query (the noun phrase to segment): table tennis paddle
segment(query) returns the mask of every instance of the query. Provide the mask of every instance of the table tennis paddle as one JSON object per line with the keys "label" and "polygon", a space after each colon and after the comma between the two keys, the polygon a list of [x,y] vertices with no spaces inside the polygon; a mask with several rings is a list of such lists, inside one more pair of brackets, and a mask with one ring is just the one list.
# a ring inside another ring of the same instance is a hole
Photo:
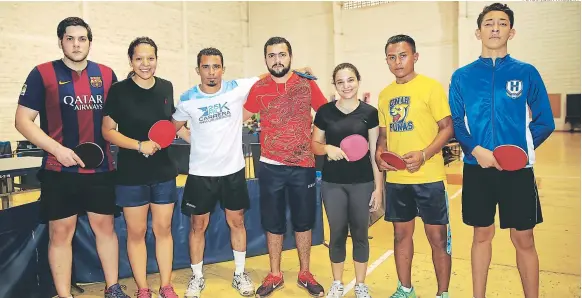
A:
{"label": "table tennis paddle", "polygon": [[78,157],[82,160],[84,164],[86,169],[94,169],[100,166],[104,159],[104,154],[102,148],[98,145],[92,142],[84,142],[75,147],[73,150]]}
{"label": "table tennis paddle", "polygon": [[307,73],[296,71],[298,70],[294,70],[293,72],[302,77],[312,80],[317,80],[317,77],[314,76]]}
{"label": "table tennis paddle", "polygon": [[[162,148],[166,148],[171,145],[171,144],[175,138],[176,132],[175,126],[173,125],[171,121],[167,120],[159,120],[150,127],[148,134],[148,138],[152,141],[156,143]],[[149,155],[144,154],[145,157],[149,157]]]}
{"label": "table tennis paddle", "polygon": [[354,162],[359,160],[363,158],[367,153],[369,148],[368,146],[368,142],[365,137],[358,134],[353,134],[344,138],[340,143],[340,148],[347,156],[349,162]]}
{"label": "table tennis paddle", "polygon": [[162,148],[166,148],[171,145],[171,144],[175,138],[176,134],[176,129],[172,122],[168,120],[161,120],[154,123],[150,129],[148,134],[148,138],[152,141],[157,143]]}
{"label": "table tennis paddle", "polygon": [[493,150],[493,154],[498,163],[503,170],[510,171],[515,171],[523,168],[527,165],[528,157],[525,151],[521,148],[517,146],[513,145],[500,145]]}
{"label": "table tennis paddle", "polygon": [[406,169],[406,162],[403,160],[404,159],[395,153],[391,152],[382,152],[381,157],[384,161],[398,170],[402,170]]}

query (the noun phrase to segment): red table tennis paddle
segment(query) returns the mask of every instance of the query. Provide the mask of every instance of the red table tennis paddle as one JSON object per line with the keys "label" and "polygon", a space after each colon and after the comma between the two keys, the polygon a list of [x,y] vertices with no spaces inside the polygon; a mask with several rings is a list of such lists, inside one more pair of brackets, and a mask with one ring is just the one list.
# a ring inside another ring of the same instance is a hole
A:
{"label": "red table tennis paddle", "polygon": [[403,159],[402,157],[395,153],[391,152],[384,152],[381,154],[381,158],[388,164],[392,166],[398,170],[402,170],[406,169],[406,163]]}
{"label": "red table tennis paddle", "polygon": [[[162,148],[166,148],[171,145],[176,135],[176,130],[174,125],[171,121],[167,120],[160,120],[155,123],[151,127],[148,133],[148,138],[152,141],[156,143]],[[145,157],[148,157],[149,155],[144,154]]]}
{"label": "red table tennis paddle", "polygon": [[75,147],[73,150],[78,157],[82,160],[84,164],[86,169],[94,169],[100,166],[104,159],[104,154],[102,148],[98,145],[94,143],[90,142],[84,142]]}
{"label": "red table tennis paddle", "polygon": [[171,121],[167,120],[160,120],[155,123],[150,129],[148,134],[148,138],[152,141],[157,143],[162,148],[166,148],[171,145],[171,144],[175,138],[176,134],[176,130],[174,126]]}
{"label": "red table tennis paddle", "polygon": [[525,151],[521,148],[517,146],[513,145],[502,145],[497,147],[493,150],[493,154],[498,163],[503,170],[510,171],[515,171],[523,168],[527,165],[528,157]]}
{"label": "red table tennis paddle", "polygon": [[340,148],[347,156],[349,162],[354,162],[359,160],[363,158],[367,153],[369,148],[368,146],[368,142],[365,137],[358,134],[353,134],[346,137],[342,140],[340,144]]}

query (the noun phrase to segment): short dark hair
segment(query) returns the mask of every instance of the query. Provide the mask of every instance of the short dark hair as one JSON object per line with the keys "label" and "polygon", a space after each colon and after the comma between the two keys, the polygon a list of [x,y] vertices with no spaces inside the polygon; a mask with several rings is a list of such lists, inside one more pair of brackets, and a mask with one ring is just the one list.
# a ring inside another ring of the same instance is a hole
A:
{"label": "short dark hair", "polygon": [[416,47],[414,39],[407,35],[401,34],[397,35],[396,35],[389,38],[385,46],[384,54],[385,53],[386,54],[387,49],[390,44],[394,44],[402,42],[406,42],[407,43],[411,46],[413,54],[414,53],[416,53]]}
{"label": "short dark hair", "polygon": [[218,56],[220,57],[221,65],[224,66],[224,62],[223,55],[220,50],[217,49],[212,47],[208,47],[210,48],[205,48],[200,51],[197,56],[197,64],[199,68],[201,62],[202,56]]}
{"label": "short dark hair", "polygon": [[332,84],[335,85],[335,77],[337,73],[337,72],[343,69],[349,69],[353,71],[355,75],[357,80],[359,81],[362,79],[358,70],[353,64],[349,63],[342,63],[338,65],[337,65],[334,70],[332,76]]}
{"label": "short dark hair", "polygon": [[286,39],[282,37],[272,37],[268,39],[264,46],[264,55],[266,58],[267,51],[267,47],[273,45],[285,43],[288,49],[289,55],[290,56],[292,56],[292,48],[290,42]]}
{"label": "short dark hair", "polygon": [[91,42],[92,40],[92,32],[90,26],[82,19],[78,17],[69,17],[64,19],[60,22],[59,23],[57,27],[57,35],[60,41],[61,40],[62,40],[66,31],[66,28],[70,26],[81,26],[85,28],[86,27],[88,40]]}
{"label": "short dark hair", "polygon": [[505,13],[508,15],[510,24],[510,28],[513,28],[514,24],[514,12],[505,4],[498,3],[494,3],[492,4],[484,7],[483,11],[480,13],[477,19],[477,28],[481,29],[481,25],[483,21],[484,16],[488,13],[494,11],[500,11]]}

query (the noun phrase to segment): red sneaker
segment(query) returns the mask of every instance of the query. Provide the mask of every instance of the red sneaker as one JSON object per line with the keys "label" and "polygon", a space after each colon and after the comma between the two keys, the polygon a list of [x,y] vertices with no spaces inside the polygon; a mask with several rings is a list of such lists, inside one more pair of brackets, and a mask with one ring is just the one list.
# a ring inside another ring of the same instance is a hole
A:
{"label": "red sneaker", "polygon": [[265,279],[263,281],[262,285],[257,289],[256,294],[258,297],[262,298],[270,296],[274,291],[284,287],[284,281],[282,273],[280,273],[280,276],[276,276],[271,273],[269,273]]}
{"label": "red sneaker", "polygon": [[324,293],[324,290],[322,286],[316,281],[311,273],[307,271],[299,273],[297,282],[299,286],[307,290],[310,295],[314,297],[323,297]]}

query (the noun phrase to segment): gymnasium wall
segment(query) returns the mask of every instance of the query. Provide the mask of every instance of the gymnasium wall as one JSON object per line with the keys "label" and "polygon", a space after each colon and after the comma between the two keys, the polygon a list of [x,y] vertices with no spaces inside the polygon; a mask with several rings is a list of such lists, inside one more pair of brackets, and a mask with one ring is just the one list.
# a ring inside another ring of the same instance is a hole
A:
{"label": "gymnasium wall", "polygon": [[127,56],[127,50],[131,41],[137,36],[149,36],[157,43],[159,60],[156,75],[173,82],[176,102],[181,93],[200,82],[195,70],[197,53],[204,47],[212,46],[217,47],[224,53],[227,70],[224,78],[238,78],[244,75],[244,49],[241,45],[247,44],[247,16],[248,7],[246,2],[22,2],[1,2],[0,7],[0,76],[0,140],[18,141],[24,139],[14,128],[14,115],[20,90],[28,74],[35,65],[62,57],[62,52],[59,48],[56,30],[59,21],[70,16],[78,16],[83,18],[91,25],[94,37],[89,59],[111,66],[120,80],[125,78],[130,69]]}
{"label": "gymnasium wall", "polygon": [[328,97],[333,89],[331,83],[331,73],[333,66],[334,49],[333,44],[333,29],[331,25],[333,21],[332,2],[282,2],[249,2],[250,9],[249,14],[249,42],[250,46],[247,52],[246,76],[250,76],[268,72],[264,60],[264,44],[270,37],[277,36],[284,37],[291,43],[293,54],[292,68],[298,68],[306,66],[310,66],[317,76],[321,78],[317,82],[323,93]]}
{"label": "gymnasium wall", "polygon": [[[56,26],[60,20],[68,16],[81,16],[93,27],[94,43],[89,58],[112,67],[121,79],[128,73],[127,48],[133,38],[145,35],[152,37],[159,46],[159,62],[157,75],[173,81],[175,97],[200,81],[195,72],[196,55],[202,47],[217,46],[225,54],[226,79],[252,76],[267,72],[263,54],[264,43],[270,36],[284,36],[292,43],[294,54],[293,67],[311,66],[319,78],[318,83],[327,98],[336,92],[330,82],[333,67],[342,62],[351,62],[359,68],[363,79],[360,92],[371,92],[371,104],[376,105],[378,93],[394,79],[385,63],[384,46],[388,37],[402,32],[415,38],[420,56],[416,70],[439,80],[447,89],[450,76],[455,69],[473,61],[480,54],[480,42],[474,38],[476,18],[483,7],[492,2],[393,2],[376,6],[347,10],[342,9],[341,2],[45,2],[0,2],[0,109],[0,140],[23,140],[22,136],[14,129],[14,113],[19,92],[28,73],[37,64],[62,57],[62,53],[57,44]],[[534,64],[542,74],[549,92],[558,95],[553,103],[557,129],[564,128],[565,94],[580,92],[580,2],[509,2],[510,6],[516,13],[516,37],[509,43],[509,51],[514,57]]]}
{"label": "gymnasium wall", "polygon": [[[370,92],[372,104],[377,105],[377,94],[394,79],[385,62],[384,45],[390,36],[401,33],[410,35],[415,39],[420,56],[416,66],[417,71],[437,79],[447,91],[451,75],[454,70],[471,62],[479,56],[482,44],[475,38],[476,20],[483,7],[493,2],[460,1],[456,2],[395,2],[362,8],[343,10],[340,2],[284,2],[278,3],[250,2],[250,36],[253,56],[248,61],[247,69],[255,71],[255,67],[261,63],[256,56],[268,37],[276,35],[287,37],[292,44],[294,51],[294,66],[310,65],[321,79],[317,82],[327,97],[336,92],[330,83],[333,67],[342,62],[351,62],[360,70],[362,77],[360,93]],[[516,15],[516,36],[509,44],[509,51],[512,57],[534,64],[542,75],[549,93],[555,94],[551,98],[557,129],[568,129],[564,124],[566,93],[580,93],[580,2],[508,2]]]}

